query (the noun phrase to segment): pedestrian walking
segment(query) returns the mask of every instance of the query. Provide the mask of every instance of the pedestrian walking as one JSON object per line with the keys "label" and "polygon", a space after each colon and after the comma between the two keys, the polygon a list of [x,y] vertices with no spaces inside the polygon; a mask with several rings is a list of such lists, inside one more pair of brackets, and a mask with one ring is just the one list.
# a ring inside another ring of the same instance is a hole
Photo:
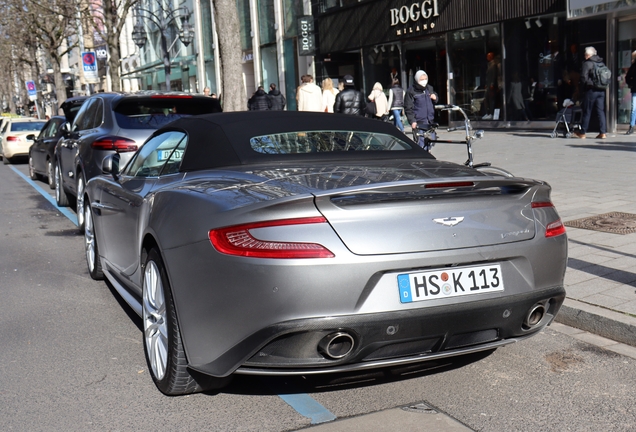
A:
{"label": "pedestrian walking", "polygon": [[272,106],[272,103],[267,93],[265,93],[263,86],[259,86],[257,90],[248,101],[248,109],[252,111],[270,110]]}
{"label": "pedestrian walking", "polygon": [[322,91],[321,91],[320,87],[315,84],[312,75],[304,75],[304,81],[298,90],[298,111],[307,111],[318,112],[323,111]]}
{"label": "pedestrian walking", "polygon": [[596,77],[596,69],[602,66],[604,67],[603,59],[597,55],[597,50],[591,46],[585,48],[584,59],[582,66],[581,75],[581,85],[584,90],[582,109],[582,115],[581,130],[574,133],[574,136],[582,139],[586,139],[586,133],[588,129],[592,111],[594,111],[599,120],[600,131],[596,138],[599,139],[606,139],[606,133],[605,100],[606,88],[602,88]]}
{"label": "pedestrian walking", "polygon": [[401,118],[404,107],[404,97],[405,93],[404,89],[400,85],[398,78],[394,78],[389,92],[388,105],[393,116],[393,120],[394,124],[400,131],[404,132],[404,126]]}
{"label": "pedestrian walking", "polygon": [[[428,84],[428,76],[425,71],[420,70],[415,73],[413,85],[407,89],[405,96],[404,107],[407,118],[414,132],[418,129],[428,130],[434,122],[434,103],[438,101],[438,96],[435,92],[432,86]],[[425,147],[424,136],[419,136],[418,145],[428,151],[431,149]],[[433,139],[436,139],[433,133]]]}
{"label": "pedestrian walking", "polygon": [[383,90],[382,83],[376,82],[373,87],[372,91],[368,97],[369,100],[375,104],[375,111],[374,118],[379,120],[383,120],[388,116],[389,106],[387,98]]}
{"label": "pedestrian walking", "polygon": [[339,91],[333,87],[333,82],[331,78],[325,78],[322,82],[323,111],[330,113],[334,113],[333,108],[335,102],[335,98]]}
{"label": "pedestrian walking", "polygon": [[636,51],[633,51],[632,56],[632,63],[625,77],[626,83],[629,87],[631,92],[631,112],[630,125],[628,130],[626,134],[630,135],[634,132],[634,128],[636,125]]}
{"label": "pedestrian walking", "polygon": [[271,110],[284,110],[286,105],[286,100],[284,95],[277,89],[277,85],[275,83],[271,83],[269,87],[270,89],[268,95],[270,99],[271,103]]}
{"label": "pedestrian walking", "polygon": [[334,113],[339,113],[351,115],[364,115],[366,106],[365,97],[363,93],[355,89],[354,84],[354,78],[350,75],[344,75],[344,89],[337,94],[334,103]]}

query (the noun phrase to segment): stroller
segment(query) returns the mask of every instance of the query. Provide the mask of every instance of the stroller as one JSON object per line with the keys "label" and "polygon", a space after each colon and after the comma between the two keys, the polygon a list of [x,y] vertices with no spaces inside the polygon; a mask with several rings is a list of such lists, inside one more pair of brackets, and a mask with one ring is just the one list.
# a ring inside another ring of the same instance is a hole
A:
{"label": "stroller", "polygon": [[558,135],[558,131],[563,131],[564,137],[569,138],[571,137],[575,129],[580,129],[580,125],[582,117],[582,111],[580,107],[575,105],[570,99],[566,99],[563,103],[564,108],[559,111],[556,116],[556,124],[553,131],[550,136],[555,139]]}

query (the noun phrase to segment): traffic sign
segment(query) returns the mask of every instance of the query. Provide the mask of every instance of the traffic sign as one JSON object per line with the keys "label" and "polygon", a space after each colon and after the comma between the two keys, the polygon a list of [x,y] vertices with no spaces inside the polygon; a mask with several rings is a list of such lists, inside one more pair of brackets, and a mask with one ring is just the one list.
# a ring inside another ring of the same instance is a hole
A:
{"label": "traffic sign", "polygon": [[95,83],[99,82],[97,62],[95,52],[91,51],[86,52],[82,52],[81,54],[83,69],[85,80],[89,83]]}
{"label": "traffic sign", "polygon": [[37,99],[37,89],[34,81],[26,81],[26,86],[29,98],[32,101]]}

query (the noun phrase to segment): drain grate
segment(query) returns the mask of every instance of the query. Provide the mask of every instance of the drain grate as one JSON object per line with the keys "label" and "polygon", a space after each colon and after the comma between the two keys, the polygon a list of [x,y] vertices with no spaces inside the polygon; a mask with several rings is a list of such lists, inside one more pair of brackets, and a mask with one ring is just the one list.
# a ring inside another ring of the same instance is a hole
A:
{"label": "drain grate", "polygon": [[569,227],[585,229],[625,235],[625,234],[636,233],[636,214],[617,212],[611,212],[605,214],[564,222],[564,225]]}

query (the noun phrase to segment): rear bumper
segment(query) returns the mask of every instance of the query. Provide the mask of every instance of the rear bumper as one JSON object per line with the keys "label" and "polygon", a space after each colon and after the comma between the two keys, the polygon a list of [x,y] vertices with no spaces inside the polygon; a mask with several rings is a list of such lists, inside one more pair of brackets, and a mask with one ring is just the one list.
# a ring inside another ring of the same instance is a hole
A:
{"label": "rear bumper", "polygon": [[[532,336],[552,322],[564,300],[566,291],[561,286],[522,294],[459,304],[391,312],[305,319],[279,323],[262,329],[254,333],[209,364],[190,364],[191,369],[214,376],[226,376],[232,373],[259,375],[301,375],[350,371],[426,361],[493,349]],[[318,345],[324,337],[335,332],[346,332],[354,341],[351,353],[340,359],[329,359],[318,351]],[[544,305],[545,313],[538,323],[530,328],[525,324],[530,310],[539,303]]]}

